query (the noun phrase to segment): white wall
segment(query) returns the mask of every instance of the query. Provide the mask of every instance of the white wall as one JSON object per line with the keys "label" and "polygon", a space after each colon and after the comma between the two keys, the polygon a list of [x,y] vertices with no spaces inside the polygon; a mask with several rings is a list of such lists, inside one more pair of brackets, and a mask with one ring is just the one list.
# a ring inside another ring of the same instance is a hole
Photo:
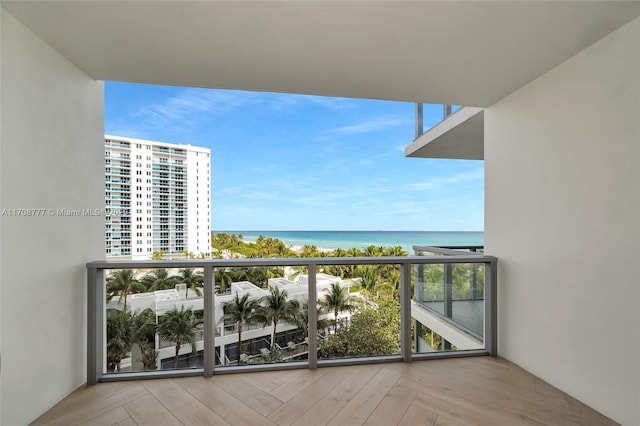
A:
{"label": "white wall", "polygon": [[[2,425],[22,425],[30,422],[86,381],[86,275],[84,265],[87,261],[104,258],[104,217],[57,217],[47,212],[43,217],[0,216],[1,241],[0,282],[2,286],[1,313],[2,359]],[[65,209],[102,208],[104,204],[103,157],[103,84],[92,80],[43,42],[6,12],[1,10],[1,116],[0,209],[26,208]]]}
{"label": "white wall", "polygon": [[485,111],[485,143],[486,203],[485,226],[486,252],[499,257],[499,353],[559,388],[623,424],[640,424],[640,47],[640,19],[636,19]]}

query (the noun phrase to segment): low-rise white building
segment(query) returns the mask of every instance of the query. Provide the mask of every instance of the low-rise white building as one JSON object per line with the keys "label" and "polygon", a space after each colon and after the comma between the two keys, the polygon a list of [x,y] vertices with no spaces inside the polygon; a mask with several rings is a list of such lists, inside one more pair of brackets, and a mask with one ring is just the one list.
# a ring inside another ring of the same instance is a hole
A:
{"label": "low-rise white building", "polygon": [[[221,294],[215,294],[214,301],[215,345],[217,357],[216,363],[224,365],[234,362],[236,358],[227,356],[229,349],[235,353],[238,340],[238,332],[237,323],[223,324],[223,306],[233,300],[236,295],[242,296],[248,293],[251,300],[258,300],[270,294],[269,289],[263,289],[248,281],[232,282],[228,292]],[[180,282],[172,289],[143,293],[131,294],[127,296],[127,309],[135,313],[150,308],[155,314],[157,324],[161,316],[173,309],[183,307],[195,312],[204,310],[204,299],[202,295],[202,288],[186,291],[186,284]],[[272,278],[268,280],[268,287],[274,287],[287,292],[288,300],[296,300],[302,305],[308,298],[308,275],[300,275],[293,280],[282,278]],[[273,327],[260,324],[244,324],[242,332],[242,341],[262,341],[262,347],[270,343]],[[349,287],[351,281],[319,272],[316,276],[316,285],[318,302],[322,300],[333,284],[337,284],[343,287]],[[165,367],[175,356],[175,344],[161,339],[156,332],[155,347],[158,351],[157,368]],[[113,297],[106,305],[107,311],[123,311],[125,301],[119,301],[119,297]],[[278,324],[278,335],[297,330],[298,326],[282,322]],[[204,343],[203,329],[196,332],[196,352],[202,351]],[[122,360],[121,371],[131,371],[132,358]],[[179,352],[180,357],[193,353],[190,345],[183,345]],[[306,339],[301,337],[300,342],[287,342],[289,347],[305,343]],[[259,352],[242,357],[246,360],[260,356]],[[339,318],[346,319],[350,317],[350,312],[342,312]],[[334,314],[328,313],[323,315],[329,318]]]}

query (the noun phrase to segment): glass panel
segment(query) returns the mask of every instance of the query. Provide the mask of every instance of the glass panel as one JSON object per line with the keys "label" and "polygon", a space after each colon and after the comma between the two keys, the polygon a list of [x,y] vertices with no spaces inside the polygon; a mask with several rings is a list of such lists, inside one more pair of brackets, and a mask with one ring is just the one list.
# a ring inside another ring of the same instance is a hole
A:
{"label": "glass panel", "polygon": [[399,301],[400,281],[400,269],[398,265],[326,265],[318,269],[317,278],[318,299],[322,310],[319,316],[324,333],[321,337],[318,352],[318,360],[329,359],[392,355],[400,354],[400,305]]}
{"label": "glass panel", "polygon": [[440,351],[482,349],[484,345],[484,264],[478,263],[464,264],[450,264],[414,265],[414,275],[413,279],[414,291],[412,303],[412,332],[414,353]]}
{"label": "glass panel", "polygon": [[443,104],[423,104],[423,133],[429,130],[444,119],[443,112]]}
{"label": "glass panel", "polygon": [[202,295],[203,273],[201,269],[160,268],[133,270],[129,269],[105,271],[107,301],[106,306],[106,373],[153,371],[163,369],[201,368],[203,353],[203,299]]}
{"label": "glass panel", "polygon": [[432,104],[423,104],[423,133],[425,133],[452,114],[459,110],[462,107],[459,105],[454,105]]}
{"label": "glass panel", "polygon": [[287,362],[305,360],[308,356],[307,327],[305,321],[305,310],[308,298],[308,288],[305,274],[307,268],[295,267],[253,267],[249,268],[215,268],[215,313],[214,324],[216,328],[215,347],[215,356],[216,368]]}

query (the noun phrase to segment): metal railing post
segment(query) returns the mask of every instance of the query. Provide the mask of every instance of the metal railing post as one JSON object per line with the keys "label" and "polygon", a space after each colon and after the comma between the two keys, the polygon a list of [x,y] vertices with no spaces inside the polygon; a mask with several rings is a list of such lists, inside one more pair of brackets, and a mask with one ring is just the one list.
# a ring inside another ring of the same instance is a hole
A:
{"label": "metal railing post", "polygon": [[213,375],[215,364],[215,356],[214,339],[215,327],[214,323],[215,318],[214,287],[214,281],[215,275],[213,266],[204,266],[204,281],[203,285],[204,307],[204,355],[203,359],[204,363],[204,376],[209,377]]}
{"label": "metal railing post", "polygon": [[444,264],[444,279],[443,277],[444,284],[444,316],[451,318],[452,316],[452,291],[453,283],[452,274],[453,264]]}
{"label": "metal railing post", "polygon": [[497,259],[492,259],[494,260],[485,263],[485,284],[484,288],[485,306],[485,329],[484,333],[485,341],[485,348],[489,353],[490,356],[495,357],[497,356]]}
{"label": "metal railing post", "polygon": [[411,321],[411,288],[410,284],[411,280],[411,263],[407,262],[401,264],[401,272],[400,281],[401,285],[400,294],[401,334],[401,349],[402,357],[404,362],[410,362],[412,358]]}
{"label": "metal railing post", "polygon": [[452,114],[452,105],[447,104],[443,104],[443,119],[445,119]]}
{"label": "metal railing post", "polygon": [[417,139],[424,133],[423,122],[423,104],[421,103],[416,103],[415,108],[415,139]]}
{"label": "metal railing post", "polygon": [[476,295],[477,287],[477,274],[478,264],[475,264],[475,263],[470,265],[471,269],[470,274],[470,296],[471,300],[475,300],[477,299]]}
{"label": "metal railing post", "polygon": [[105,337],[104,326],[104,305],[106,297],[104,283],[104,269],[88,268],[87,273],[87,337],[87,384],[92,385],[97,384],[100,378],[104,373],[105,362],[104,351],[104,341]]}
{"label": "metal railing post", "polygon": [[308,264],[308,322],[308,363],[310,369],[317,369],[317,351],[318,347],[317,336],[317,301],[316,264]]}

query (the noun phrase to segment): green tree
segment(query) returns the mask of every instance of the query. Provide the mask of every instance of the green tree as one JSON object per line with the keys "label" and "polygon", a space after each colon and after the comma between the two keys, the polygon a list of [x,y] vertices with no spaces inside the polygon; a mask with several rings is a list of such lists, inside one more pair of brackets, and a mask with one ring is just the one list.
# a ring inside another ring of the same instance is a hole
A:
{"label": "green tree", "polygon": [[174,276],[170,276],[166,269],[157,269],[147,274],[142,278],[142,282],[147,286],[147,291],[152,292],[152,291],[170,289],[174,287],[178,279]]}
{"label": "green tree", "polygon": [[396,354],[400,352],[400,310],[398,301],[391,299],[377,299],[376,307],[368,305],[358,310],[352,317],[350,323],[335,334],[329,337],[320,345],[319,354],[323,358],[346,357],[357,357]]}
{"label": "green tree", "polygon": [[300,257],[306,258],[315,257],[325,257],[325,253],[318,250],[317,246],[313,245],[304,245],[302,248],[302,252],[300,253]]}
{"label": "green tree", "polygon": [[228,287],[232,284],[234,276],[230,269],[216,269],[214,277],[215,277],[215,286],[219,289],[219,293],[224,293]]}
{"label": "green tree", "polygon": [[[378,280],[375,265],[361,265],[356,268],[356,275],[362,279],[362,287],[367,293],[371,294],[375,293]],[[373,245],[369,247],[374,247]]]}
{"label": "green tree", "polygon": [[401,281],[400,280],[400,271],[392,269],[387,271],[386,271],[388,276],[386,281],[376,284],[375,290],[378,297],[382,296],[389,298],[399,298]]}
{"label": "green tree", "polygon": [[183,344],[190,344],[192,349],[192,353],[195,354],[196,350],[195,344],[197,327],[200,322],[194,314],[191,308],[185,309],[183,305],[179,308],[175,307],[160,317],[158,328],[158,333],[161,339],[168,341],[175,342],[175,355],[173,369],[178,367],[179,352]]}
{"label": "green tree", "polygon": [[[326,311],[322,305],[318,304],[316,307],[316,312],[317,324],[316,328],[318,331],[326,329],[329,325],[329,321],[326,319],[320,317],[325,314]],[[302,319],[301,324],[305,333],[308,334],[309,314],[309,301],[305,300],[302,305],[301,316],[302,314]]]}
{"label": "green tree", "polygon": [[118,303],[122,303],[124,300],[124,309],[126,312],[127,306],[127,294],[144,292],[147,288],[135,278],[135,271],[130,269],[124,269],[112,273],[107,279],[106,290],[109,301],[117,294],[119,295]]}
{"label": "green tree", "polygon": [[114,371],[119,372],[122,359],[126,357],[130,350],[133,339],[134,330],[131,321],[129,312],[125,311],[108,314],[106,320],[107,343],[106,348],[107,366],[109,371]]}
{"label": "green tree", "polygon": [[178,280],[186,285],[185,296],[185,300],[188,296],[189,289],[194,290],[199,297],[201,294],[201,292],[197,286],[202,284],[204,280],[202,273],[193,270],[189,268],[186,268],[179,271],[181,275],[178,278]]}
{"label": "green tree", "polygon": [[136,343],[140,346],[142,361],[145,369],[156,369],[156,361],[158,352],[155,348],[155,341],[156,321],[155,312],[148,308],[131,316],[134,326],[134,343]]}
{"label": "green tree", "polygon": [[296,299],[288,300],[288,294],[286,290],[281,291],[280,289],[274,286],[269,286],[269,294],[261,298],[259,302],[262,306],[263,312],[266,322],[272,324],[273,328],[272,333],[270,350],[273,351],[275,346],[275,341],[277,333],[277,326],[279,321],[287,322],[298,325],[301,323],[300,303]]}
{"label": "green tree", "polygon": [[355,307],[349,294],[349,289],[346,287],[341,287],[339,283],[332,283],[329,289],[325,290],[325,296],[321,303],[322,306],[334,314],[334,330],[337,330],[338,316],[339,313],[345,311],[352,311]]}
{"label": "green tree", "polygon": [[[107,360],[109,371],[120,371],[120,366],[121,360],[127,356],[131,350],[132,345],[135,343],[142,345],[154,340],[155,324],[155,314],[149,309],[132,314],[128,311],[117,312],[108,314],[106,320],[107,342]],[[145,368],[153,368],[156,366],[151,367],[145,363]],[[151,347],[154,352],[156,350]]]}
{"label": "green tree", "polygon": [[152,253],[151,260],[162,260],[164,256],[165,253],[161,250],[157,250]]}
{"label": "green tree", "polygon": [[399,257],[404,256],[408,256],[408,253],[400,246],[391,246],[393,247],[388,247],[384,249],[383,254],[385,256],[394,256]]}
{"label": "green tree", "polygon": [[221,319],[224,323],[236,323],[238,331],[237,361],[239,366],[240,360],[243,324],[265,323],[264,315],[260,311],[260,305],[256,299],[249,299],[249,294],[246,293],[240,297],[237,293],[232,300],[223,304],[223,315]]}

